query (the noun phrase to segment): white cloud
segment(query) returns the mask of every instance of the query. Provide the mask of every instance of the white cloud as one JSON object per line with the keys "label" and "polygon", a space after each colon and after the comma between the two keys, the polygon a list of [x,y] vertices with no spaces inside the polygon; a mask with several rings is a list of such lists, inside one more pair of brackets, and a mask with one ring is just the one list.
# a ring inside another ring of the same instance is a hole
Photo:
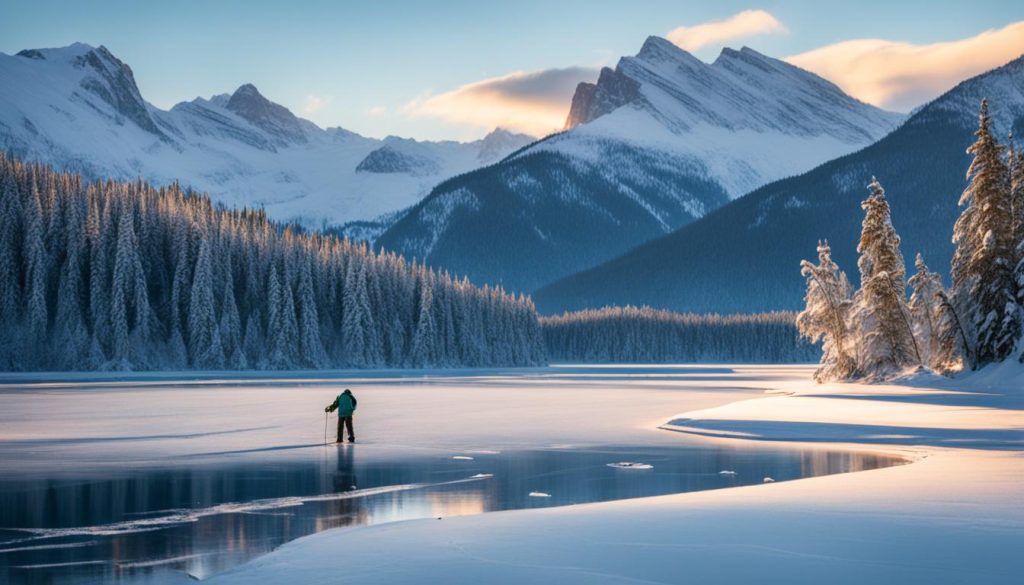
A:
{"label": "white cloud", "polygon": [[367,115],[371,117],[381,117],[387,113],[387,107],[380,105],[376,105],[371,107],[367,110]]}
{"label": "white cloud", "polygon": [[586,67],[572,67],[561,69],[550,69],[531,72],[517,72],[464,85],[451,91],[436,95],[424,95],[407,104],[402,110],[405,114],[416,117],[432,117],[488,129],[498,126],[540,136],[561,128],[564,124],[575,88],[580,81],[593,81],[597,76],[597,69]]}
{"label": "white cloud", "polygon": [[681,26],[669,32],[665,37],[678,46],[689,51],[694,51],[709,45],[721,45],[734,40],[768,34],[783,33],[787,30],[783,24],[771,14],[764,10],[745,10],[724,20],[704,23],[692,26]]}
{"label": "white cloud", "polygon": [[303,108],[304,114],[309,115],[318,111],[331,102],[334,98],[326,96],[307,95]]}
{"label": "white cloud", "polygon": [[989,30],[972,37],[953,41],[920,45],[880,39],[862,39],[840,42],[786,58],[790,63],[814,72],[834,82],[851,95],[863,101],[885,108],[907,111],[941,94],[963,80],[1005,63],[1024,53],[1024,20],[996,30]]}

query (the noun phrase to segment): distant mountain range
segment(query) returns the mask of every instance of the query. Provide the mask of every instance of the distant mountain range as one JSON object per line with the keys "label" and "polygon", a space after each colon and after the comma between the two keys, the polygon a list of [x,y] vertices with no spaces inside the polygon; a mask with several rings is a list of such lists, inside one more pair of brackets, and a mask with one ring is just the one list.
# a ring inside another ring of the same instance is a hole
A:
{"label": "distant mountain range", "polygon": [[94,178],[134,179],[140,176],[158,185],[174,181],[210,193],[215,200],[231,206],[264,207],[272,218],[303,223],[310,227],[369,219],[416,204],[440,180],[495,162],[535,139],[499,129],[475,143],[422,142],[394,137],[371,139],[340,128],[323,129],[265,98],[253,85],[243,85],[233,93],[180,103],[166,112],[146,102],[136,85],[131,68],[103,47],[75,44],[64,48],[24,50],[15,55],[0,54],[0,148],[22,159],[39,161]]}
{"label": "distant mountain range", "polygon": [[884,185],[905,258],[921,252],[932,269],[948,274],[953,223],[961,211],[957,204],[970,160],[964,149],[973,141],[981,98],[988,97],[996,131],[1004,140],[1010,131],[1024,137],[1024,56],[1004,66],[968,80],[916,111],[901,127],[879,141],[855,153],[838,158],[801,175],[766,185],[673,233],[646,243],[615,259],[542,288],[534,296],[540,310],[548,313],[604,305],[643,304],[682,311],[742,312],[797,308],[802,302],[804,283],[799,273],[799,260],[814,259],[816,242],[825,237],[831,242],[834,260],[856,281],[856,249],[863,213],[860,206],[872,175]]}
{"label": "distant mountain range", "polygon": [[663,38],[649,37],[636,57],[623,57],[615,69],[603,69],[596,84],[580,83],[572,102],[566,130],[524,148],[498,163],[443,182],[378,238],[378,244],[484,283],[497,283],[525,292],[613,257],[637,245],[686,225],[758,186],[800,172],[874,142],[895,127],[904,116],[876,109],[843,93],[837,86],[811,73],[748,49],[723,51],[714,63],[708,65]]}

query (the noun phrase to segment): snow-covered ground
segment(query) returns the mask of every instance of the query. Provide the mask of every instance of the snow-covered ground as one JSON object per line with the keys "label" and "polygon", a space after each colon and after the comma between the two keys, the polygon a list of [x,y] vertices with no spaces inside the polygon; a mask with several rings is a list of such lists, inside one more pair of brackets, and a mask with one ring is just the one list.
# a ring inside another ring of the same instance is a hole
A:
{"label": "snow-covered ground", "polygon": [[1024,569],[1024,456],[1020,450],[1024,424],[1021,371],[979,372],[964,382],[920,377],[899,385],[814,385],[807,366],[656,367],[572,367],[509,371],[434,372],[430,375],[333,373],[318,378],[273,376],[272,384],[238,376],[215,385],[156,377],[147,382],[106,379],[85,390],[71,378],[6,378],[0,389],[0,472],[7,474],[57,466],[160,465],[168,458],[218,452],[218,457],[266,457],[323,441],[323,407],[341,385],[353,387],[359,396],[358,433],[368,448],[435,449],[461,454],[474,450],[622,444],[665,446],[699,443],[779,447],[775,440],[801,440],[800,448],[871,450],[904,455],[915,463],[880,470],[686,494],[565,507],[404,522],[329,531],[297,540],[245,565],[212,578],[215,583],[729,583],[982,583],[1015,581]]}
{"label": "snow-covered ground", "polygon": [[[693,428],[742,433],[758,439],[791,438],[794,427],[802,440],[870,442],[870,435],[887,435],[888,449],[916,459],[912,465],[775,484],[552,509],[507,512],[434,521],[421,521],[323,533],[295,541],[241,568],[215,578],[215,583],[410,583],[683,583],[1012,583],[1024,571],[1024,457],[1019,449],[1024,427],[1020,401],[1024,379],[1018,371],[996,375],[982,372],[959,384],[941,380],[913,380],[910,386],[813,385],[809,368],[738,367],[730,374],[695,377],[677,384],[715,391],[726,387],[792,395],[757,398],[675,416]],[[659,407],[672,400],[673,392],[621,390],[610,405],[599,391],[586,411],[568,411],[561,391],[529,414],[580,439],[626,434],[661,442],[675,433],[650,434]],[[731,393],[719,397],[729,402],[741,397]]]}

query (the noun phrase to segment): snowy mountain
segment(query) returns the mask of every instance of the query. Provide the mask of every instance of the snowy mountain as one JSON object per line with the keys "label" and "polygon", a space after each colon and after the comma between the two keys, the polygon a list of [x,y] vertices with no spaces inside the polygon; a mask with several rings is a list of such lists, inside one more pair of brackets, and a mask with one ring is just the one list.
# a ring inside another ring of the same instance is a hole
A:
{"label": "snowy mountain", "polygon": [[22,159],[37,160],[94,178],[134,179],[141,176],[159,185],[176,181],[211,194],[217,201],[233,206],[263,206],[274,219],[300,222],[312,227],[374,218],[413,205],[441,180],[497,160],[534,140],[530,137],[499,130],[476,142],[419,142],[392,137],[377,141],[339,128],[322,129],[263,96],[254,85],[245,84],[232,93],[180,103],[166,112],[146,102],[136,85],[132,70],[105,48],[76,44],[64,48],[27,50],[14,55],[0,54],[0,148]]}
{"label": "snowy mountain", "polygon": [[834,259],[853,281],[857,279],[856,250],[863,214],[860,205],[872,176],[877,176],[884,187],[906,259],[920,251],[931,268],[947,275],[952,251],[952,227],[962,208],[957,206],[970,160],[964,149],[973,141],[981,98],[988,97],[997,135],[1005,138],[1011,129],[1016,136],[1024,135],[1024,56],[1004,66],[968,80],[916,111],[902,126],[878,142],[858,152],[833,160],[807,173],[762,187],[676,232],[650,242],[608,262],[540,289],[534,294],[540,310],[550,313],[609,304],[647,305],[682,311],[746,312],[798,308],[801,304],[805,284],[799,273],[799,260],[814,259],[817,240],[826,238],[830,241]]}
{"label": "snowy mountain", "polygon": [[861,148],[889,132],[903,117],[857,101],[818,76],[751,50],[724,50],[715,62],[708,65],[666,40],[651,36],[636,57],[623,57],[615,69],[603,69],[596,84],[580,83],[571,105],[566,131],[550,136],[493,165],[437,185],[431,194],[381,236],[377,243],[483,282],[499,283],[524,291],[603,261],[649,239],[671,232],[764,183],[801,172],[829,159]]}

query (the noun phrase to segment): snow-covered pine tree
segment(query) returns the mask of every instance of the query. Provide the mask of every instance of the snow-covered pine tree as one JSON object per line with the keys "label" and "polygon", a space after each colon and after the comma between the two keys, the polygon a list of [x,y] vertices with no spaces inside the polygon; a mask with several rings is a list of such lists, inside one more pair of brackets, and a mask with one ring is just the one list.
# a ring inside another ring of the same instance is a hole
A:
{"label": "snow-covered pine tree", "polygon": [[118,369],[147,369],[153,366],[150,360],[152,348],[148,346],[153,327],[151,306],[149,302],[146,278],[142,266],[135,225],[135,218],[131,207],[123,206],[117,210],[116,234],[114,242],[113,266],[110,272],[111,276],[110,313],[112,360],[111,366]]}
{"label": "snow-covered pine tree", "polygon": [[87,223],[88,237],[90,241],[90,270],[89,274],[90,288],[90,313],[92,341],[90,350],[92,362],[102,364],[96,367],[106,367],[113,337],[111,319],[111,261],[116,233],[116,226],[112,218],[111,208],[113,204],[113,198],[100,199],[102,192],[96,188],[91,197],[95,205],[90,207],[89,218]]}
{"label": "snow-covered pine tree", "polygon": [[853,353],[856,346],[850,335],[847,324],[851,307],[851,287],[846,276],[831,258],[831,250],[827,241],[822,241],[817,248],[819,261],[817,265],[804,259],[801,263],[801,273],[806,279],[805,309],[797,315],[796,322],[799,334],[814,343],[822,342],[822,354],[819,367],[814,378],[819,382],[849,378],[856,374],[858,361]]}
{"label": "snow-covered pine tree", "polygon": [[365,270],[361,261],[357,258],[350,262],[347,270],[342,297],[343,301],[342,344],[343,359],[349,367],[360,368],[369,367],[370,351],[368,341],[367,330],[371,325],[371,318]]}
{"label": "snow-covered pine tree", "polygon": [[869,186],[870,196],[861,204],[865,212],[860,239],[857,250],[861,255],[858,262],[862,287],[855,293],[850,316],[850,328],[854,332],[859,374],[870,378],[887,376],[907,367],[922,364],[922,357],[915,339],[906,303],[905,265],[900,249],[900,239],[892,225],[890,209],[882,185],[874,178]]}
{"label": "snow-covered pine tree", "polygon": [[721,316],[716,314],[683,314],[643,307],[625,306],[586,310],[541,318],[538,334],[542,330],[543,337],[533,351],[542,350],[545,344],[552,360],[575,363],[689,363],[704,362],[729,363],[804,362],[816,356],[819,349],[797,336],[794,313],[783,312]]}
{"label": "snow-covered pine tree", "polygon": [[224,363],[224,355],[214,305],[214,280],[210,239],[204,237],[200,242],[191,289],[188,316],[188,338],[192,367],[199,369],[221,369]]}
{"label": "snow-covered pine tree", "polygon": [[48,319],[46,286],[47,282],[48,255],[45,246],[45,224],[38,190],[34,185],[30,192],[26,208],[26,230],[24,243],[25,273],[25,291],[27,310],[29,339],[27,339],[30,353],[26,355],[27,359],[34,359],[38,357],[45,339]]}
{"label": "snow-covered pine tree", "polygon": [[943,369],[934,359],[938,353],[939,330],[938,323],[941,317],[941,302],[940,294],[944,293],[941,276],[929,270],[920,253],[915,260],[916,274],[907,281],[913,291],[907,306],[912,319],[915,336],[924,361],[929,367],[939,370]]}
{"label": "snow-covered pine tree", "polygon": [[434,315],[432,283],[425,278],[421,283],[419,299],[419,308],[415,331],[413,335],[409,361],[411,366],[423,368],[436,365],[436,352],[437,330]]}
{"label": "snow-covered pine tree", "polygon": [[265,366],[269,369],[289,369],[295,367],[295,351],[298,343],[297,326],[295,319],[294,300],[287,279],[283,280],[278,277],[277,267],[273,266],[268,281],[268,349]]}
{"label": "snow-covered pine tree", "polygon": [[117,243],[112,274],[112,291],[110,305],[111,340],[113,368],[127,370],[131,370],[129,339],[132,327],[131,318],[131,307],[133,296],[135,256],[137,252],[132,218],[128,212],[121,210],[117,224]]}
{"label": "snow-covered pine tree", "polygon": [[[0,320],[0,369],[189,368],[189,357],[211,347],[222,347],[203,367],[307,367],[318,329],[322,344],[331,349],[322,366],[339,367],[350,365],[340,349],[354,317],[364,349],[360,357],[368,367],[408,365],[414,352],[430,365],[530,365],[527,343],[538,322],[530,302],[496,289],[480,289],[386,253],[375,253],[365,245],[273,225],[262,211],[224,209],[175,184],[156,190],[140,181],[83,184],[78,176],[14,161],[0,153]],[[40,344],[36,351],[29,347],[32,313]],[[463,352],[462,337],[477,340],[479,352]],[[414,349],[410,339],[418,329],[421,343]],[[434,299],[421,302],[425,285]]]}
{"label": "snow-covered pine tree", "polygon": [[[183,345],[184,333],[187,323],[188,307],[191,295],[192,263],[189,247],[190,239],[188,222],[182,217],[177,220],[174,227],[175,235],[172,244],[172,253],[174,261],[174,268],[171,286],[170,311],[169,318],[171,337],[181,339]],[[185,362],[175,359],[180,363],[179,367],[185,367]],[[176,341],[172,344],[177,345]]]}
{"label": "snow-covered pine tree", "polygon": [[220,322],[218,326],[227,368],[235,370],[245,370],[248,366],[243,344],[243,336],[238,308],[233,283],[234,279],[230,271],[231,265],[230,256],[225,256],[223,283],[222,304]]}
{"label": "snow-covered pine tree", "polygon": [[262,333],[261,313],[258,309],[254,309],[249,315],[246,325],[243,345],[245,360],[248,364],[254,367],[259,367],[264,357],[264,337]]}
{"label": "snow-covered pine tree", "polygon": [[19,275],[21,260],[20,256],[22,231],[21,218],[22,214],[17,182],[12,168],[2,168],[0,178],[0,328],[15,327],[21,314],[20,308],[22,292]]}
{"label": "snow-covered pine tree", "polygon": [[993,137],[987,99],[981,103],[976,140],[967,150],[974,157],[967,173],[968,185],[958,202],[964,208],[954,227],[953,241],[957,245],[951,268],[953,305],[966,322],[965,327],[974,345],[972,353],[976,367],[1004,359],[1011,354],[1021,333],[1021,317],[1016,297],[1016,285],[1013,274],[1014,249],[1009,171],[1003,159],[1003,148]]}
{"label": "snow-covered pine tree", "polygon": [[948,294],[944,291],[940,291],[937,295],[938,303],[936,307],[935,336],[932,346],[931,367],[936,371],[944,373],[954,373],[962,370],[966,364],[974,361],[971,355],[971,344],[963,321]]}
{"label": "snow-covered pine tree", "polygon": [[321,340],[319,315],[317,310],[310,262],[302,262],[299,280],[299,317],[300,353],[303,364],[308,367],[315,368],[324,368],[327,360]]}
{"label": "snow-covered pine tree", "polygon": [[[1009,160],[1010,176],[1010,200],[1012,219],[1012,240],[1014,248],[1014,282],[1016,286],[1016,299],[1019,312],[1024,312],[1024,150],[1011,148]],[[1024,342],[1018,360],[1024,363]]]}
{"label": "snow-covered pine tree", "polygon": [[89,346],[89,336],[85,326],[82,303],[84,297],[83,264],[85,256],[85,240],[83,199],[69,200],[65,208],[65,222],[64,261],[60,270],[55,321],[55,344],[60,350],[52,359],[60,364],[60,369],[72,369],[87,359]]}

